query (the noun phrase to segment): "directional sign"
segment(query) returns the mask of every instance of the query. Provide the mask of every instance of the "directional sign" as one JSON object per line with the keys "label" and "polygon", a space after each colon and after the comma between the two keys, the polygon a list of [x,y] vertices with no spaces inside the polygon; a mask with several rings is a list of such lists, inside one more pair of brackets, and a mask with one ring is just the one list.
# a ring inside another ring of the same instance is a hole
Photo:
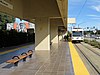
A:
{"label": "directional sign", "polygon": [[93,33],[96,33],[98,31],[94,30],[93,29]]}

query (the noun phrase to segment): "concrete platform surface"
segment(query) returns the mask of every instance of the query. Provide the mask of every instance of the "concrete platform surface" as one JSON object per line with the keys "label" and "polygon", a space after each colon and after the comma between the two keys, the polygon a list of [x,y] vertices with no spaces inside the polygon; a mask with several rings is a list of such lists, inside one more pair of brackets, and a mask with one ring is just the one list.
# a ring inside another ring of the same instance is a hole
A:
{"label": "concrete platform surface", "polygon": [[33,56],[31,59],[27,58],[26,62],[20,61],[17,67],[12,66],[14,65],[10,65],[6,63],[4,63],[0,64],[0,75],[74,75],[73,72],[72,63],[71,59],[70,52],[68,45],[68,43],[66,42],[59,42],[59,45],[55,44],[54,44],[51,46],[51,50],[50,51],[44,50],[42,50],[34,51]]}

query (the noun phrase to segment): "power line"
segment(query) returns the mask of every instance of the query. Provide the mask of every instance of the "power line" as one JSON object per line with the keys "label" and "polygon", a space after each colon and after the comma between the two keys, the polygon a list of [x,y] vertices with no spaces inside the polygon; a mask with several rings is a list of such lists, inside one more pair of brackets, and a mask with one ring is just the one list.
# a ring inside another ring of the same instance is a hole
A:
{"label": "power line", "polygon": [[84,4],[83,5],[78,14],[76,17],[76,20],[78,18],[82,11],[84,7],[87,2],[87,0],[85,0]]}

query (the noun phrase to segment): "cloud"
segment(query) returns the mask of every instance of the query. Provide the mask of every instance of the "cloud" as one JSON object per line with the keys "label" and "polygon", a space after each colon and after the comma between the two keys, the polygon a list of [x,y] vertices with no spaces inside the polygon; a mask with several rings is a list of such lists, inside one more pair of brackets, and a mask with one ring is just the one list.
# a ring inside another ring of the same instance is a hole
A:
{"label": "cloud", "polygon": [[100,2],[100,0],[91,0],[92,2],[96,2],[96,3]]}
{"label": "cloud", "polygon": [[86,16],[89,16],[91,19],[100,20],[100,16],[93,14],[89,15]]}
{"label": "cloud", "polygon": [[99,17],[97,15],[91,14],[92,15],[88,15],[86,16],[95,17]]}
{"label": "cloud", "polygon": [[95,17],[97,18],[90,18],[93,19],[100,20],[100,17]]}
{"label": "cloud", "polygon": [[88,0],[88,4],[94,4],[95,5],[100,4],[100,0]]}
{"label": "cloud", "polygon": [[98,6],[92,6],[90,7],[98,12],[100,12],[100,5],[96,5]]}

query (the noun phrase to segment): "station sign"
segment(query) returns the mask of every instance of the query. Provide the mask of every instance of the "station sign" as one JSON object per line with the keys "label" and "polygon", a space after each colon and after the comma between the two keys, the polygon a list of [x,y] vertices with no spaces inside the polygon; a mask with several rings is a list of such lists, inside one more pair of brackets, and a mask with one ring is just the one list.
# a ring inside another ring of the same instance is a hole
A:
{"label": "station sign", "polygon": [[0,4],[10,9],[13,9],[13,5],[12,5],[4,0],[0,0]]}
{"label": "station sign", "polygon": [[68,18],[68,24],[76,24],[76,18]]}

